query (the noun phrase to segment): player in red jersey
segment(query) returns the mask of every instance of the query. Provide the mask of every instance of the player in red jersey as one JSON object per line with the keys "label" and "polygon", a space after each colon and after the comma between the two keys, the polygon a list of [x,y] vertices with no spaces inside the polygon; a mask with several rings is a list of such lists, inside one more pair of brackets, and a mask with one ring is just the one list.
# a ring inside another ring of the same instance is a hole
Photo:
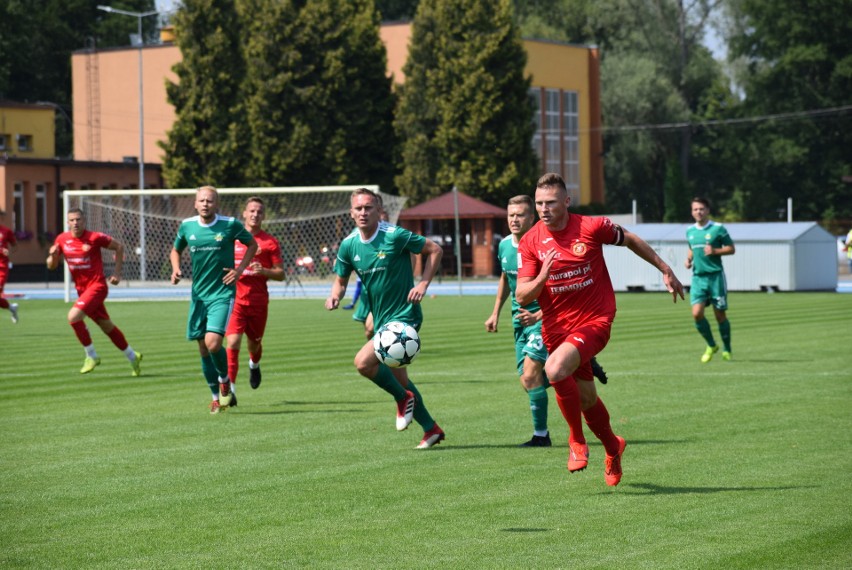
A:
{"label": "player in red jersey", "polygon": [[563,179],[557,174],[549,173],[540,178],[536,186],[535,203],[540,219],[522,238],[518,252],[518,278],[516,296],[518,303],[525,305],[537,299],[543,311],[543,337],[549,353],[544,369],[554,388],[559,406],[569,426],[569,472],[579,471],[587,467],[589,451],[583,435],[582,416],[606,449],[605,480],[608,485],[617,485],[622,477],[621,458],[626,442],[612,432],[608,411],[597,395],[590,360],[607,345],[616,309],[615,297],[603,253],[603,245],[625,246],[661,271],[666,287],[676,303],[677,297],[684,298],[683,287],[671,269],[644,240],[603,217],[591,217],[568,213],[570,199]]}
{"label": "player in red jersey", "polygon": [[11,314],[11,319],[13,323],[18,323],[18,305],[14,303],[9,303],[3,296],[4,287],[7,279],[9,267],[9,255],[11,251],[16,245],[16,238],[14,232],[6,226],[0,225],[0,308],[9,310]]}
{"label": "player in red jersey", "polygon": [[87,230],[83,211],[77,207],[68,211],[67,221],[69,230],[59,235],[50,249],[46,262],[48,269],[53,270],[58,266],[63,254],[78,293],[78,299],[68,314],[68,321],[86,352],[84,364],[80,372],[85,375],[101,363],[83,318],[87,316],[96,322],[117,348],[123,352],[131,364],[133,376],[140,376],[142,354],[134,351],[129,345],[120,329],[112,322],[104,305],[108,292],[107,280],[104,274],[101,248],[115,251],[115,266],[108,282],[116,286],[120,281],[123,262],[123,245],[108,235]]}
{"label": "player in red jersey", "polygon": [[[261,383],[260,361],[262,354],[262,340],[267,320],[269,298],[267,284],[268,279],[283,281],[285,276],[280,246],[278,240],[261,229],[265,214],[265,205],[260,197],[250,197],[247,202],[243,215],[246,229],[251,233],[258,245],[257,250],[252,261],[238,280],[235,305],[226,330],[228,370],[232,391],[239,367],[239,354],[243,333],[248,337],[250,383],[255,390]],[[239,242],[235,242],[235,264],[239,265],[246,253],[246,246]]]}

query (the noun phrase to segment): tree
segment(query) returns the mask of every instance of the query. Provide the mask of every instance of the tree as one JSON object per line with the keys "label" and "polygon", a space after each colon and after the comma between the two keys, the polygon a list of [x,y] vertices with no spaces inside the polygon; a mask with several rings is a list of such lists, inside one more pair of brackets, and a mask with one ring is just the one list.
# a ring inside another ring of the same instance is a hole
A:
{"label": "tree", "polygon": [[805,8],[800,1],[730,0],[733,27],[728,31],[731,41],[730,56],[745,61],[744,74],[738,78],[745,94],[741,114],[746,117],[768,117],[753,127],[736,196],[744,215],[752,219],[777,219],[784,211],[787,196],[794,198],[796,218],[819,219],[830,226],[834,217],[852,221],[852,193],[840,178],[852,172],[852,111],[849,106],[852,89],[852,2],[846,0],[814,2]]}
{"label": "tree", "polygon": [[[71,53],[77,49],[129,45],[127,33],[136,32],[137,22],[130,18],[110,15],[96,8],[98,0],[3,0],[0,4],[0,98],[24,102],[49,102],[61,108],[57,118],[57,154],[68,157],[72,152],[71,114]],[[154,9],[154,0],[125,0],[112,3],[122,9],[144,12]],[[153,18],[145,24],[147,32],[152,30],[157,22]]]}
{"label": "tree", "polygon": [[393,20],[409,20],[413,18],[416,11],[419,0],[376,0],[376,6],[380,13],[382,20],[386,21]]}
{"label": "tree", "polygon": [[537,163],[530,144],[533,133],[533,108],[528,96],[530,78],[523,76],[526,58],[509,1],[462,0],[450,3],[437,0],[421,0],[414,20],[409,58],[405,66],[406,83],[403,87],[395,124],[401,143],[402,173],[395,179],[401,193],[419,201],[446,192],[454,186],[467,194],[500,204],[536,179]]}
{"label": "tree", "polygon": [[182,55],[182,60],[173,67],[179,81],[167,84],[167,98],[175,108],[176,119],[164,142],[160,143],[165,152],[163,174],[169,188],[196,187],[205,184],[220,186],[242,186],[245,180],[244,170],[249,160],[245,142],[247,137],[241,94],[241,88],[245,74],[245,66],[241,53],[241,28],[234,0],[184,0],[174,19],[177,36],[177,43]]}
{"label": "tree", "polygon": [[251,6],[252,19],[245,17],[249,39],[245,48],[247,67],[245,102],[251,145],[251,160],[248,170],[252,184],[265,185],[379,184],[385,190],[391,189],[393,173],[393,142],[392,117],[394,102],[390,80],[386,75],[386,52],[379,36],[379,15],[372,0],[357,0],[341,3],[331,0],[266,2],[254,0],[245,4]]}

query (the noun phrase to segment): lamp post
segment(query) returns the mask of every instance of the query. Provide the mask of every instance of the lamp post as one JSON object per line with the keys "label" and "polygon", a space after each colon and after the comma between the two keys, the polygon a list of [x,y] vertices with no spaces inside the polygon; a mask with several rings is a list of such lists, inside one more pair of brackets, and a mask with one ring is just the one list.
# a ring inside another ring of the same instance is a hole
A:
{"label": "lamp post", "polygon": [[[142,32],[142,19],[159,13],[158,11],[138,12],[127,11],[98,4],[97,9],[110,13],[114,13],[137,18],[137,30],[139,39],[138,56],[139,102],[139,180],[138,184],[139,190],[144,190],[144,108],[143,99],[144,95],[143,86],[143,54],[142,49],[144,44]],[[141,193],[139,197],[140,233],[139,239],[140,259],[140,281],[146,281],[145,209],[144,204],[144,197]]]}

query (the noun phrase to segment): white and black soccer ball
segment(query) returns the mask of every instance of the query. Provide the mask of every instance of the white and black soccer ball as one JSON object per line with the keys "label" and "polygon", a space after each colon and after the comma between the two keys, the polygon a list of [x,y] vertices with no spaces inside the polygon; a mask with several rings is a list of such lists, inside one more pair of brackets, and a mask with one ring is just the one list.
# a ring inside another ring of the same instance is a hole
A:
{"label": "white and black soccer ball", "polygon": [[403,367],[411,363],[420,351],[421,343],[418,333],[414,327],[398,321],[392,321],[381,326],[374,335],[373,341],[374,351],[379,361],[390,367]]}

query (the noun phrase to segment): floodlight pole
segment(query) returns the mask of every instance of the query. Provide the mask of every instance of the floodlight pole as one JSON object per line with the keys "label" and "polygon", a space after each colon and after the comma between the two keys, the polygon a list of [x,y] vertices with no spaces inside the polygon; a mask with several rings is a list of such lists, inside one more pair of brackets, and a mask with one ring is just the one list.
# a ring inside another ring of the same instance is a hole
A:
{"label": "floodlight pole", "polygon": [[[138,185],[140,190],[144,190],[145,186],[144,169],[144,114],[143,63],[143,50],[144,42],[142,32],[142,18],[159,14],[159,11],[137,12],[127,11],[98,4],[97,9],[110,13],[114,13],[137,18],[137,30],[139,39],[138,54],[139,113],[139,164]],[[144,195],[139,195],[139,214],[140,218],[139,227],[140,273],[140,281],[146,281],[146,252]]]}

